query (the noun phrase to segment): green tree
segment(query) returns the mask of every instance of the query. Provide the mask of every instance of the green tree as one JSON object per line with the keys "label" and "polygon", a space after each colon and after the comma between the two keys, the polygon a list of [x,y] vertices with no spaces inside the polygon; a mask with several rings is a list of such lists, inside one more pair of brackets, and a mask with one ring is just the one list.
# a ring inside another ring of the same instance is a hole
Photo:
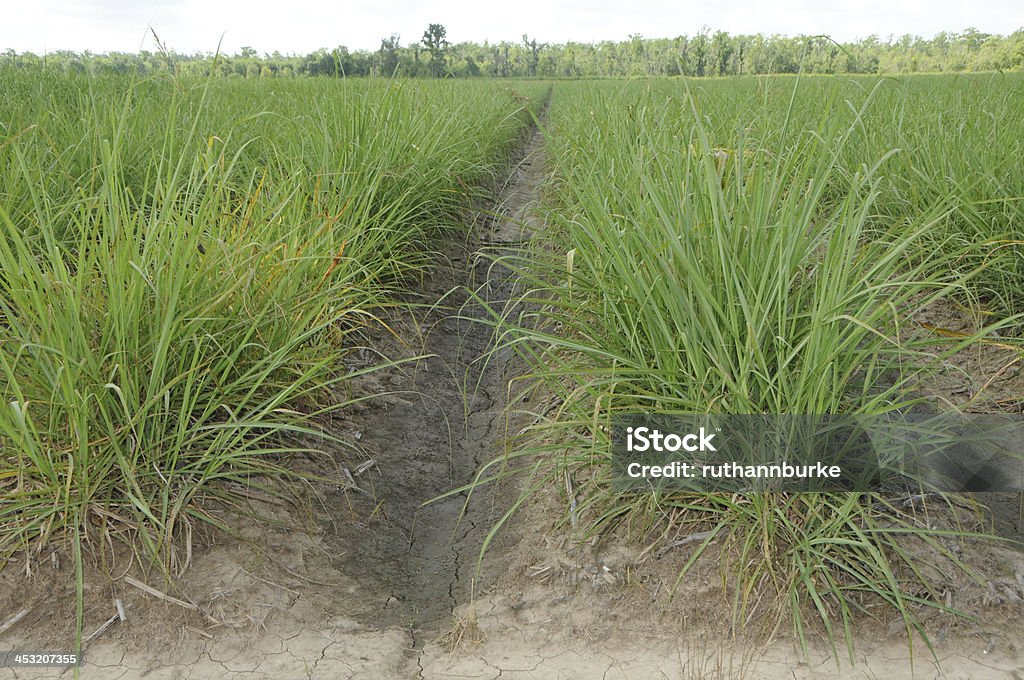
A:
{"label": "green tree", "polygon": [[692,73],[699,77],[704,76],[707,63],[709,49],[708,28],[704,26],[691,42],[692,48],[691,52],[692,56],[693,66]]}
{"label": "green tree", "polygon": [[712,49],[715,59],[714,65],[716,74],[720,76],[728,75],[736,70],[730,71],[730,65],[734,50],[732,42],[728,34],[722,31],[717,31],[714,35],[712,41]]}
{"label": "green tree", "polygon": [[394,34],[389,37],[382,40],[379,52],[382,75],[390,77],[396,73],[400,62],[400,47],[398,35]]}
{"label": "green tree", "polygon": [[537,75],[537,68],[539,61],[540,53],[547,45],[537,43],[536,39],[529,39],[527,33],[522,36],[523,46],[527,51],[527,75],[533,77]]}
{"label": "green tree", "polygon": [[429,53],[430,57],[429,66],[430,73],[435,77],[439,77],[443,76],[446,70],[446,55],[449,44],[446,38],[446,30],[443,25],[431,23],[424,33],[421,41]]}

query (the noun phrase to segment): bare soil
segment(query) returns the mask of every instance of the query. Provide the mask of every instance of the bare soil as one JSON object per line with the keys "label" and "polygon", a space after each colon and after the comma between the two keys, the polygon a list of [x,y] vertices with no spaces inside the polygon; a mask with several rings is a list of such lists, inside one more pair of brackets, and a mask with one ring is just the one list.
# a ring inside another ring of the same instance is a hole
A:
{"label": "bare soil", "polygon": [[[998,332],[983,333],[979,339],[949,355],[952,349],[980,333],[991,323],[984,311],[970,311],[947,298],[916,309],[908,335],[931,338],[935,342],[934,357],[920,387],[921,392],[935,401],[939,408],[966,413],[989,414],[995,413],[1024,414],[1024,354],[1020,339],[1001,337]],[[995,534],[1014,541],[1019,549],[1024,551],[1024,497],[1019,493],[986,492],[973,494],[977,501],[983,505]]]}

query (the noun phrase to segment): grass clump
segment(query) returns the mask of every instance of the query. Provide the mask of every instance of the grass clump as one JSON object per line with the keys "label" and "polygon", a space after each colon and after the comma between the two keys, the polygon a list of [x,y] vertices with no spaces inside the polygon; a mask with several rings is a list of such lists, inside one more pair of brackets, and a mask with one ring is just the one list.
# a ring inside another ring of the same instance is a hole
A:
{"label": "grass clump", "polygon": [[316,415],[340,406],[332,388],[346,378],[346,338],[424,269],[431,242],[442,230],[459,228],[458,216],[486,187],[530,120],[519,94],[486,84],[295,81],[269,84],[1,72],[0,89],[21,94],[6,99],[0,112],[0,480],[0,562],[18,550],[32,554],[70,539],[79,559],[84,544],[115,538],[137,549],[144,563],[172,574],[185,568],[189,551],[175,548],[193,522],[217,523],[203,499],[231,502],[268,475],[290,475],[288,456],[310,448],[306,435],[328,436],[317,427]]}
{"label": "grass clump", "polygon": [[919,615],[922,609],[946,611],[941,570],[926,568],[932,554],[971,575],[945,544],[959,534],[935,529],[878,494],[783,494],[618,493],[611,484],[609,427],[617,413],[869,415],[901,410],[915,403],[914,385],[922,369],[925,346],[905,339],[913,310],[955,292],[969,290],[985,273],[980,267],[961,268],[966,251],[950,228],[964,212],[964,197],[948,190],[911,205],[900,200],[905,158],[928,150],[892,148],[872,130],[879,106],[903,105],[909,116],[925,116],[918,98],[894,102],[888,81],[868,83],[738,80],[691,89],[683,82],[565,84],[556,93],[546,140],[552,175],[545,215],[551,230],[525,258],[505,258],[534,286],[525,308],[535,310],[506,322],[503,339],[526,355],[556,406],[542,415],[512,455],[532,460],[532,493],[552,482],[565,490],[566,521],[579,521],[584,535],[601,536],[623,526],[648,541],[669,535],[667,524],[705,532],[684,572],[717,540],[725,548],[723,567],[737,627],[752,620],[789,621],[803,644],[814,630],[852,651],[857,617],[877,615],[879,602],[902,617],[905,629],[928,638]]}

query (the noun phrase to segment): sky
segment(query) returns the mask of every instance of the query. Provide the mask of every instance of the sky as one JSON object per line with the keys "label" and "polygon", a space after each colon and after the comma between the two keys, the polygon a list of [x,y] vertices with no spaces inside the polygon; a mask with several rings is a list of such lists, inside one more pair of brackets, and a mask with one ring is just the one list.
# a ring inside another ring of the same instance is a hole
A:
{"label": "sky", "polygon": [[95,52],[155,50],[150,26],[170,49],[184,54],[221,50],[234,54],[247,45],[261,53],[306,54],[320,48],[377,49],[383,37],[398,33],[403,46],[419,40],[430,22],[445,25],[449,42],[519,41],[524,33],[542,42],[622,40],[635,33],[647,38],[693,35],[704,27],[734,33],[829,35],[842,42],[877,35],[884,40],[907,33],[930,37],[941,31],[959,32],[970,26],[986,33],[1008,34],[1024,26],[1024,0],[749,0],[732,0],[726,3],[703,0],[555,0],[380,0],[358,3],[341,0],[89,0],[38,0],[6,5],[0,25],[0,50],[41,53],[63,49]]}

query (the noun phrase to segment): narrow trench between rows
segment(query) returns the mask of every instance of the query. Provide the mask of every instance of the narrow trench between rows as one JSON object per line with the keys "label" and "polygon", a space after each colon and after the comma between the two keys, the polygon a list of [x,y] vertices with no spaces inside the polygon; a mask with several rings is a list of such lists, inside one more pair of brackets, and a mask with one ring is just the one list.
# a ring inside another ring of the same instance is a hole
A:
{"label": "narrow trench between rows", "polygon": [[332,494],[329,510],[333,519],[326,536],[333,565],[360,583],[344,606],[348,615],[365,625],[380,628],[399,626],[411,630],[414,649],[423,647],[422,630],[440,630],[451,625],[453,609],[470,598],[480,548],[488,531],[512,502],[508,490],[485,488],[472,494],[469,504],[465,492],[424,505],[427,501],[472,481],[480,465],[502,453],[506,434],[505,395],[509,379],[518,371],[510,351],[494,351],[494,331],[486,307],[467,291],[474,291],[490,308],[501,310],[517,295],[516,282],[509,270],[480,253],[503,254],[525,242],[530,232],[530,211],[544,177],[541,133],[534,127],[492,209],[479,211],[472,234],[449,239],[419,294],[422,304],[387,321],[405,346],[392,336],[384,337],[384,351],[423,357],[362,379],[356,390],[378,392],[354,418],[361,455],[373,463],[356,480],[364,491]]}

